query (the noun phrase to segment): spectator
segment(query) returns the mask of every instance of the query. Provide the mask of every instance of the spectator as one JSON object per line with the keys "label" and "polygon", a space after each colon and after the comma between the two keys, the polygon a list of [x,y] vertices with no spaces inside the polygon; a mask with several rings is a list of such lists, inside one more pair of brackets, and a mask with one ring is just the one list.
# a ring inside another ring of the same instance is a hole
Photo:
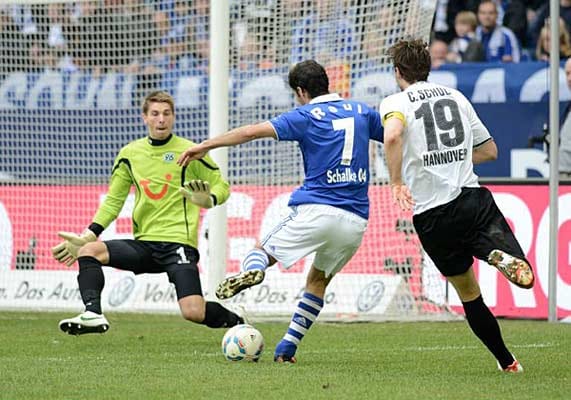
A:
{"label": "spectator", "polygon": [[511,30],[517,38],[522,47],[525,47],[527,43],[527,34],[528,24],[527,13],[529,0],[510,0],[505,8],[502,21],[502,25]]}
{"label": "spectator", "polygon": [[382,44],[383,48],[387,49],[401,39],[403,33],[398,22],[398,10],[396,5],[391,6],[379,7],[374,14],[374,24],[372,20],[368,25],[366,29],[376,29]]}
{"label": "spectator", "polygon": [[468,10],[471,11],[476,11],[479,0],[437,0],[435,15],[433,21],[433,38],[439,40],[445,41],[448,45],[455,37],[454,26],[456,16],[459,12]]}
{"label": "spectator", "polygon": [[524,3],[526,7],[526,10],[528,26],[534,21],[540,8],[545,4],[545,0],[517,0],[515,1],[520,1]]}
{"label": "spectator", "polygon": [[435,39],[450,42],[454,36],[454,32],[452,28],[452,24],[449,19],[452,14],[452,12],[448,10],[449,0],[437,0],[436,4],[435,13],[433,21],[432,31]]}
{"label": "spectator", "polygon": [[497,8],[494,0],[483,0],[478,7],[478,19],[480,24],[476,30],[476,37],[482,43],[485,53],[485,61],[492,62],[520,62],[520,50],[518,41],[513,32],[509,29],[501,25],[497,25]]}
{"label": "spectator", "polygon": [[0,10],[0,51],[3,57],[2,67],[0,70],[0,78],[3,79],[5,75],[24,68],[22,60],[24,56],[25,52],[24,38],[22,36],[17,25],[13,21],[10,15],[4,10]]}
{"label": "spectator", "polygon": [[355,22],[353,10],[348,3],[343,7],[337,7],[341,4],[332,0],[317,0],[316,16],[319,22],[312,49],[316,54],[315,58],[323,65],[329,78],[329,91],[332,93],[337,93],[343,97],[350,97],[350,80],[351,66],[350,62],[351,56],[355,54],[356,46],[354,20]]}
{"label": "spectator", "polygon": [[95,13],[98,6],[96,0],[78,2],[75,12],[71,17],[69,26],[67,27],[68,35],[68,47],[74,64],[83,69],[90,69],[94,64],[94,56],[92,48],[92,42],[96,36],[96,28],[94,24]]}
{"label": "spectator", "polygon": [[276,52],[271,41],[272,36],[269,31],[271,24],[263,23],[269,20],[266,18],[257,18],[254,22],[248,29],[246,34],[237,52],[238,60],[237,58],[238,69],[242,71],[267,70],[274,68],[276,64],[275,60]]}
{"label": "spectator", "polygon": [[195,0],[191,5],[191,15],[189,20],[190,36],[191,37],[190,42],[194,44],[193,54],[195,59],[197,60],[197,68],[204,72],[208,72],[209,60],[209,41],[210,11],[210,0]]}
{"label": "spectator", "polygon": [[153,18],[154,29],[157,33],[158,37],[158,42],[159,46],[163,46],[167,44],[169,40],[169,33],[171,29],[170,21],[167,14],[164,12],[160,11],[154,13]]}
{"label": "spectator", "polygon": [[66,18],[64,11],[63,4],[59,3],[52,3],[47,6],[48,25],[48,36],[47,40],[50,47],[55,48],[64,48],[66,45],[66,39],[64,33],[64,25],[67,23]]}
{"label": "spectator", "polygon": [[287,5],[286,9],[292,22],[290,27],[291,35],[291,45],[292,53],[290,62],[296,63],[306,59],[312,59],[319,58],[322,63],[326,64],[332,59],[347,60],[355,50],[355,29],[353,25],[354,18],[351,6],[339,7],[331,0],[321,0],[314,2],[306,2],[299,0],[286,0]]}
{"label": "spectator", "polygon": [[159,48],[160,33],[157,25],[154,20],[154,14],[161,14],[161,12],[155,12],[153,8],[147,5],[143,1],[137,0],[124,0],[124,7],[125,21],[129,27],[126,34],[127,45],[126,54],[130,66],[126,69],[127,72],[133,67],[139,68],[151,55],[154,49]]}
{"label": "spectator", "polygon": [[41,73],[47,70],[52,68],[53,64],[53,60],[49,57],[47,52],[45,43],[36,37],[32,35],[27,35],[32,37],[32,40],[26,40],[27,44],[26,57],[22,60],[24,64],[24,68],[26,72],[35,73]]}
{"label": "spectator", "polygon": [[91,0],[85,10],[86,14],[77,23],[73,30],[76,37],[74,52],[78,54],[78,47],[82,64],[91,69],[96,76],[102,73],[114,72],[130,64],[129,41],[129,28],[130,20],[128,12],[124,7],[124,0],[104,0],[100,2]]}
{"label": "spectator", "polygon": [[[536,59],[540,61],[549,61],[550,59],[551,34],[550,29],[550,23],[548,22],[542,29],[537,43],[535,55]],[[564,59],[571,56],[571,48],[570,35],[562,18],[559,18],[559,30],[560,32],[559,39],[560,59]]]}
{"label": "spectator", "polygon": [[447,62],[446,58],[448,53],[448,46],[446,42],[441,40],[433,40],[430,45],[429,51],[431,58],[431,69],[434,70],[440,68],[440,66]]}
{"label": "spectator", "polygon": [[[571,179],[571,105],[571,101],[567,106],[564,112],[560,130],[559,164],[560,178]],[[565,71],[567,85],[571,90],[571,57],[565,63],[564,67]]]}
{"label": "spectator", "polygon": [[42,18],[43,8],[33,7],[29,4],[24,4],[20,5],[12,5],[12,17],[14,21],[19,28],[22,34],[27,35],[39,33],[38,32],[37,20]]}
{"label": "spectator", "polygon": [[68,41],[67,36],[69,32],[67,30],[69,26],[69,17],[63,3],[52,3],[47,6],[47,36],[44,44],[47,44],[46,51],[46,59],[51,67],[59,69],[63,71],[72,72],[77,70],[77,66],[74,64],[73,59],[68,52]]}
{"label": "spectator", "polygon": [[362,39],[362,51],[358,60],[356,69],[361,72],[366,73],[373,71],[378,72],[383,64],[382,60],[385,55],[386,44],[388,40],[383,34],[384,32],[381,23],[375,24],[368,25]]}
{"label": "spectator", "polygon": [[482,44],[476,39],[477,17],[473,12],[468,11],[464,11],[457,14],[455,21],[455,29],[457,36],[449,45],[449,51],[447,56],[447,60],[454,63],[467,62],[475,62],[484,61],[485,56]]}
{"label": "spectator", "polygon": [[[529,32],[530,40],[530,46],[535,47],[537,43],[541,29],[546,24],[546,20],[550,14],[550,6],[549,1],[545,1],[543,5],[537,10],[537,14],[533,20],[530,24]],[[571,0],[560,0],[560,16],[565,22],[568,32],[571,32]]]}
{"label": "spectator", "polygon": [[338,7],[339,4],[332,0],[317,0],[317,17],[319,22],[313,45],[317,52],[325,48],[335,59],[348,59],[355,50],[354,25],[354,18],[351,7],[348,4],[343,7]]}
{"label": "spectator", "polygon": [[176,0],[174,4],[173,18],[171,18],[171,29],[168,36],[179,38],[188,36],[189,34],[191,15],[191,10],[189,1],[180,0]]}

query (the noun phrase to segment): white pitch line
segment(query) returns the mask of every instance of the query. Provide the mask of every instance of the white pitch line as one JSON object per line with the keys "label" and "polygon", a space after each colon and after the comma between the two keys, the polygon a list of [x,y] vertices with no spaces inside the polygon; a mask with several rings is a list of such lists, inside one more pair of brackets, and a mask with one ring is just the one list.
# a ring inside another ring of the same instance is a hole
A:
{"label": "white pitch line", "polygon": [[[401,349],[404,351],[416,351],[420,352],[427,351],[445,351],[468,350],[472,350],[480,348],[481,346],[472,345],[468,346],[464,345],[458,346],[451,346],[428,346],[408,347]],[[510,347],[517,348],[538,348],[553,347],[557,346],[557,343],[552,343],[548,342],[546,343],[535,343],[514,345],[510,345]]]}
{"label": "white pitch line", "polygon": [[[409,352],[413,351],[418,352],[443,351],[456,351],[480,349],[482,345],[442,345],[440,346],[422,346],[394,348],[383,349],[383,353],[391,352],[395,353],[402,352]],[[537,348],[556,347],[560,344],[549,342],[543,343],[536,343],[513,345],[508,346],[511,348]],[[344,349],[343,353],[373,353],[379,350],[377,348],[372,348],[368,349]],[[335,353],[339,350],[334,349],[328,350],[313,350],[304,348],[303,353],[313,354],[324,353]]]}

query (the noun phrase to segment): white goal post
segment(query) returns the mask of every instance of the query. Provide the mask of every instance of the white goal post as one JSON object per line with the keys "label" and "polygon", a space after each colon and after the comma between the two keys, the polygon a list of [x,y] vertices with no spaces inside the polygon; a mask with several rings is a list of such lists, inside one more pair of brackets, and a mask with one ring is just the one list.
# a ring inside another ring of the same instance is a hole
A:
{"label": "white goal post", "polygon": [[[0,72],[0,309],[81,309],[76,283],[76,266],[69,270],[51,259],[50,248],[58,242],[57,230],[82,231],[105,196],[112,160],[123,144],[147,134],[140,118],[140,101],[150,90],[165,89],[174,95],[176,103],[175,133],[197,142],[236,126],[266,120],[296,106],[286,82],[289,66],[309,57],[324,65],[330,78],[330,90],[377,107],[383,97],[397,90],[385,50],[399,39],[410,36],[428,39],[436,0],[172,0],[91,0],[73,1],[11,0],[0,2],[2,57]],[[445,282],[423,253],[412,226],[410,214],[400,212],[391,202],[381,145],[371,145],[371,219],[361,249],[329,287],[322,317],[335,320],[440,319],[449,317]],[[207,213],[200,228],[201,278],[207,297],[223,275],[237,273],[242,256],[283,216],[290,192],[303,180],[302,160],[296,145],[267,140],[215,152],[214,156],[230,182],[233,194],[225,205]],[[104,309],[110,311],[177,311],[176,296],[165,276],[136,276],[105,267]],[[289,315],[301,293],[311,256],[288,271],[272,266],[264,283],[229,300],[244,305],[255,318]],[[134,193],[130,195],[120,216],[102,235],[102,240],[130,237],[130,213],[134,204]]]}

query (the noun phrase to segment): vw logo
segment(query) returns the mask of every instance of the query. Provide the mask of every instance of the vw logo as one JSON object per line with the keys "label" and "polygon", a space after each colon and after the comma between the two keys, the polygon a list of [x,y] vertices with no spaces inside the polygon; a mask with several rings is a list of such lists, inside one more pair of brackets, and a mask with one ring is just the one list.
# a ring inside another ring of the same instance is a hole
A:
{"label": "vw logo", "polygon": [[108,300],[110,305],[114,307],[118,307],[125,302],[133,291],[135,286],[135,281],[132,277],[128,276],[123,278],[118,282],[115,285],[111,290],[109,296]]}
{"label": "vw logo", "polygon": [[384,294],[385,288],[385,284],[381,281],[373,281],[363,288],[360,293],[357,300],[357,307],[358,311],[365,312],[369,311],[378,305]]}

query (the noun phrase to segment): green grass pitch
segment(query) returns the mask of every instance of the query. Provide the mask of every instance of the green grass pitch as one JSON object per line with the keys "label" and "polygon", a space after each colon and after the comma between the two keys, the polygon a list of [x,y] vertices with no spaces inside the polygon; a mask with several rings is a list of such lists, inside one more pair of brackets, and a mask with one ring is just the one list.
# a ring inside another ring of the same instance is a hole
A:
{"label": "green grass pitch", "polygon": [[571,324],[550,324],[543,321],[500,320],[506,342],[525,368],[524,374],[510,375],[497,372],[495,360],[469,330],[465,322],[360,323],[348,324],[316,323],[298,349],[298,364],[277,364],[272,361],[273,349],[285,331],[288,323],[254,323],[265,337],[266,348],[259,363],[233,362],[225,361],[219,348],[225,329],[213,330],[187,322],[174,315],[107,314],[111,327],[108,333],[72,337],[59,332],[56,322],[70,314],[2,312],[0,316],[0,399],[169,399],[433,399],[571,399]]}

